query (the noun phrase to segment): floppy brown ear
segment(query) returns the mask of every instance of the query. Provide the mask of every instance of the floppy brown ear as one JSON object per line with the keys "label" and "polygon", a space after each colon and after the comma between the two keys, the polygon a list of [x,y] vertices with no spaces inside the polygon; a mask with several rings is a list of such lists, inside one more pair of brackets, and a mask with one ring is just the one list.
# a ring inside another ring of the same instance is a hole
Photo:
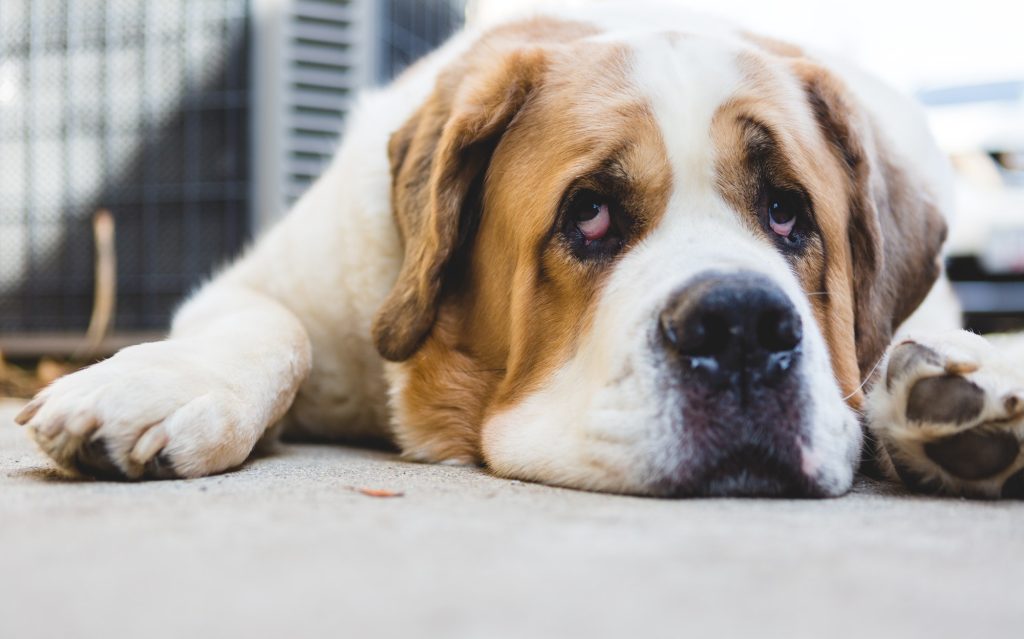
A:
{"label": "floppy brown ear", "polygon": [[948,229],[928,186],[911,167],[901,164],[889,150],[888,143],[866,113],[851,97],[845,86],[834,76],[817,65],[802,62],[797,65],[805,90],[823,134],[832,144],[849,176],[849,215],[848,238],[851,252],[854,305],[854,324],[858,363],[862,378],[872,372],[896,330],[922,302],[941,272],[941,250]]}
{"label": "floppy brown ear", "polygon": [[456,66],[441,74],[431,97],[391,139],[388,148],[392,179],[392,208],[404,247],[404,259],[397,281],[376,316],[371,330],[378,352],[389,361],[404,361],[413,355],[429,333],[436,317],[445,268],[453,257],[461,239],[473,225],[475,198],[467,198],[483,179],[491,154],[508,126],[533,91],[543,71],[546,60],[539,49],[513,51],[496,62],[492,59]]}

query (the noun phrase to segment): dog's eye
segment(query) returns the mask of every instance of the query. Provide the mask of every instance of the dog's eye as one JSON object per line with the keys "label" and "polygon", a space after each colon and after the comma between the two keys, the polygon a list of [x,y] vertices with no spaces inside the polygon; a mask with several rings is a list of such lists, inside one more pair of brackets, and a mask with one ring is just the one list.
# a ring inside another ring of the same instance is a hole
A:
{"label": "dog's eye", "polygon": [[771,188],[767,192],[763,200],[764,216],[767,226],[777,237],[788,242],[795,241],[801,218],[806,215],[806,204],[803,196],[800,192]]}
{"label": "dog's eye", "polygon": [[788,238],[794,228],[796,221],[796,212],[782,202],[775,200],[770,203],[768,213],[769,224],[772,231],[781,237]]}
{"label": "dog's eye", "polygon": [[582,236],[586,245],[604,238],[607,234],[611,226],[611,217],[609,203],[593,193],[589,193],[583,196],[574,198],[570,211],[570,214]]}
{"label": "dog's eye", "polygon": [[609,257],[618,252],[623,245],[623,209],[615,199],[592,190],[583,189],[572,193],[564,205],[564,233],[570,247],[578,259],[585,260]]}

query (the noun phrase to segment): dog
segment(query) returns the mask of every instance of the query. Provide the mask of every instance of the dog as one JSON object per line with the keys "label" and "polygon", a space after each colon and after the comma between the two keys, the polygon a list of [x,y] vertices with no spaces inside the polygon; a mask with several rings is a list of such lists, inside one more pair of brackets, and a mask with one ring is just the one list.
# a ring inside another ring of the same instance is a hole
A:
{"label": "dog", "polygon": [[556,9],[461,33],[384,88],[362,95],[333,164],[282,221],[179,308],[165,341],[134,346],[45,388],[16,418],[59,466],[104,479],[196,478],[239,467],[260,442],[277,436],[336,441],[387,439],[410,461],[483,465],[498,476],[589,490],[656,496],[733,495],[830,497],[849,491],[863,454],[915,490],[982,497],[1020,496],[1024,482],[1024,397],[1019,340],[996,344],[961,330],[940,261],[952,199],[950,171],[913,102],[843,62],[668,6],[631,3]]}

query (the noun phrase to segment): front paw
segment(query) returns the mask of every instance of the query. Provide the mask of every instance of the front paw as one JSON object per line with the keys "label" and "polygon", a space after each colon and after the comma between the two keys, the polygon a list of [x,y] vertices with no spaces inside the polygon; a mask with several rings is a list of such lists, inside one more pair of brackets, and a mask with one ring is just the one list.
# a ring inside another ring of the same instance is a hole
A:
{"label": "front paw", "polygon": [[91,476],[110,479],[158,479],[201,476],[225,470],[242,463],[252,448],[254,424],[245,424],[241,403],[226,381],[203,365],[201,354],[179,344],[161,342],[128,348],[110,359],[60,379],[41,391],[15,419],[25,425],[41,449],[64,468]]}
{"label": "front paw", "polygon": [[882,466],[916,491],[988,498],[1009,497],[1024,498],[1024,383],[1015,367],[985,340],[975,334],[960,331],[935,336],[917,337],[891,346],[884,373],[868,397],[868,424],[880,445],[879,455]]}

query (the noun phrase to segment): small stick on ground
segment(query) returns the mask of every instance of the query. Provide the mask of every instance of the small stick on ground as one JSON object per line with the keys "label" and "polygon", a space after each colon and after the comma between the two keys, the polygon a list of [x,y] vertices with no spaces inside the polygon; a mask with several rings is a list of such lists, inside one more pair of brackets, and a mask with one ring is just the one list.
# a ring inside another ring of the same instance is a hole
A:
{"label": "small stick on ground", "polygon": [[115,221],[110,211],[101,208],[93,217],[94,240],[96,249],[95,284],[94,303],[85,343],[75,354],[76,360],[89,360],[95,357],[112,326],[116,308],[117,280],[115,233]]}
{"label": "small stick on ground", "polygon": [[354,489],[358,492],[366,496],[381,498],[385,498],[400,497],[404,496],[404,492],[364,487]]}

